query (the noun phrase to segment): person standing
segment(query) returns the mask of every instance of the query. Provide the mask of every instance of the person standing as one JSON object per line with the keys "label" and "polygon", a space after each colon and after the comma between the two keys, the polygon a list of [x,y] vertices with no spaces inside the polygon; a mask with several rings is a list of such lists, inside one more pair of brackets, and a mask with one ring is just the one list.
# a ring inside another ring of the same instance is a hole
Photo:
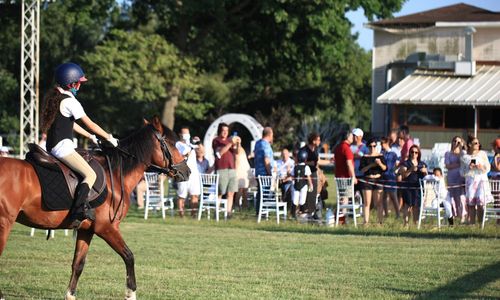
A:
{"label": "person standing", "polygon": [[223,122],[218,125],[217,136],[212,143],[213,150],[215,154],[215,163],[214,165],[216,172],[219,176],[219,197],[222,197],[225,193],[227,201],[228,218],[232,218],[232,210],[234,195],[238,190],[237,178],[235,168],[235,154],[237,150],[237,144],[242,141],[238,136],[229,137],[229,125]]}
{"label": "person standing", "polygon": [[460,217],[460,223],[465,223],[465,219],[467,214],[466,207],[465,188],[464,190],[465,178],[460,173],[460,158],[464,151],[464,143],[461,137],[455,136],[452,140],[451,149],[445,153],[445,165],[448,171],[447,176],[448,189],[450,197],[452,200],[453,216]]}
{"label": "person standing", "polygon": [[387,168],[384,172],[382,177],[384,186],[383,191],[384,189],[382,201],[386,218],[388,215],[388,203],[387,199],[389,198],[393,205],[396,215],[397,220],[400,217],[399,208],[400,210],[397,192],[396,176],[395,171],[399,164],[398,155],[394,152],[392,150],[390,146],[390,139],[385,137],[381,139],[382,154],[386,163]]}
{"label": "person standing", "polygon": [[238,191],[235,197],[235,200],[241,200],[241,202],[238,202],[240,211],[242,207],[247,209],[247,193],[249,186],[250,182],[250,178],[253,176],[251,170],[248,160],[246,152],[241,145],[241,142],[238,142],[237,146],[237,150],[235,156],[235,167],[238,185]]}
{"label": "person standing", "polygon": [[95,182],[97,177],[94,171],[81,155],[76,152],[73,140],[73,131],[90,139],[97,144],[97,139],[95,135],[90,133],[75,122],[76,120],[80,120],[88,129],[110,142],[114,147],[118,147],[118,140],[104,130],[90,119],[85,112],[81,104],[76,98],[77,93],[80,89],[81,85],[87,80],[81,67],[75,63],[68,62],[58,66],[55,72],[55,79],[57,86],[49,91],[44,100],[44,105],[41,118],[42,127],[41,125],[42,132],[47,133],[46,149],[53,155],[74,171],[83,177],[83,181],[76,188],[74,204],[71,212],[70,219],[73,220],[70,226],[74,228],[79,228],[83,220],[87,219],[91,221],[95,221],[95,210],[91,208],[87,200],[88,194]]}
{"label": "person standing", "polygon": [[428,173],[426,164],[421,161],[421,153],[420,148],[416,145],[412,145],[409,150],[409,158],[403,162],[399,172],[402,174],[403,201],[404,203],[403,208],[404,226],[407,226],[409,222],[409,211],[412,210],[413,220],[415,224],[418,221],[419,213],[419,208],[421,204],[421,197],[419,180],[425,177]]}
{"label": "person standing", "polygon": [[[255,173],[255,177],[258,178],[258,176],[272,176],[273,168],[275,164],[273,156],[273,151],[271,146],[274,137],[272,127],[265,127],[262,134],[262,138],[256,142],[254,150],[254,159]],[[256,215],[258,215],[260,203],[260,192],[257,197],[256,206]]]}
{"label": "person standing", "polygon": [[409,149],[413,146],[414,142],[412,137],[410,136],[410,132],[409,127],[405,125],[401,125],[399,129],[398,134],[399,138],[400,138],[404,140],[404,144],[401,148],[401,156],[400,161],[402,162],[406,161],[409,157]]}
{"label": "person standing", "polygon": [[[359,167],[361,159],[364,155],[368,153],[368,149],[364,143],[363,144],[363,140],[364,132],[359,128],[354,128],[352,131],[353,138],[353,142],[350,147],[354,157],[354,164],[356,177],[363,177],[364,174],[361,172]],[[360,188],[359,183],[355,185],[355,190],[360,192]]]}
{"label": "person standing", "polygon": [[492,201],[491,187],[490,186],[487,175],[490,170],[490,164],[486,153],[481,148],[479,140],[475,137],[469,136],[467,143],[467,153],[463,153],[461,157],[461,173],[465,178],[466,199],[468,212],[468,223],[472,225],[476,223],[476,213],[478,221],[480,224],[482,221],[484,207],[487,202]]}
{"label": "person standing", "polygon": [[196,218],[198,206],[201,186],[200,177],[197,164],[195,148],[197,148],[197,146],[191,144],[191,138],[189,128],[185,127],[182,127],[179,132],[181,140],[176,143],[176,149],[187,159],[187,165],[191,171],[189,178],[187,181],[178,182],[177,187],[178,202],[177,200],[179,215],[184,218],[185,202],[189,194],[190,196],[190,200],[191,216]]}
{"label": "person standing", "polygon": [[[357,185],[357,179],[355,174],[354,161],[354,156],[351,150],[350,146],[353,142],[353,136],[351,130],[345,130],[341,132],[341,142],[336,146],[334,150],[335,168],[335,178],[352,178],[353,182],[352,184]],[[345,198],[343,200],[339,199],[339,204],[342,200],[343,205],[349,200]],[[345,217],[346,211],[344,208],[343,213]]]}
{"label": "person standing", "polygon": [[378,152],[376,148],[377,146],[377,142],[375,138],[371,138],[368,142],[368,146],[369,152],[362,157],[360,163],[360,170],[363,174],[364,183],[363,181],[360,187],[363,194],[363,216],[365,225],[369,223],[370,209],[371,204],[373,203],[377,210],[377,220],[379,224],[383,224],[383,213],[384,213],[382,201],[382,193],[383,187],[379,184],[383,174],[387,169],[386,163],[383,155]]}
{"label": "person standing", "polygon": [[[318,179],[317,170],[320,163],[319,156],[319,147],[321,144],[321,139],[319,134],[313,131],[308,137],[308,143],[298,151],[306,151],[307,157],[306,165],[308,165],[311,171],[311,176],[313,184],[313,189],[308,191],[306,203],[304,206],[304,213],[313,213],[316,209],[316,200],[318,192],[317,190],[318,184]],[[322,160],[321,164],[325,164]]]}

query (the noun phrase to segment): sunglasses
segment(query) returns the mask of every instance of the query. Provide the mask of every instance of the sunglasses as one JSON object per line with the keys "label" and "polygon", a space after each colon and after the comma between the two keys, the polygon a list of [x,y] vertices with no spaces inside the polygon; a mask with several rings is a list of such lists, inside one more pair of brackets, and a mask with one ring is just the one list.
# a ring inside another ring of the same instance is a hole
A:
{"label": "sunglasses", "polygon": [[375,145],[370,145],[367,147],[374,148],[377,146]]}
{"label": "sunglasses", "polygon": [[416,151],[411,151],[412,154],[418,154],[420,152]]}

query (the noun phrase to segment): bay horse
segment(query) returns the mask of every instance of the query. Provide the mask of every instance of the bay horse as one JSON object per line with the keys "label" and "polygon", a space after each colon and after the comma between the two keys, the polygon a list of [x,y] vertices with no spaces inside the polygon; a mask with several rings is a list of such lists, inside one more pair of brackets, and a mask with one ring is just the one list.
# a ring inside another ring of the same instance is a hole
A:
{"label": "bay horse", "polygon": [[[145,170],[152,166],[162,171],[177,181],[184,181],[188,179],[190,171],[183,157],[177,150],[174,144],[176,138],[173,132],[161,124],[159,117],[154,117],[151,122],[144,121],[144,126],[126,138],[120,141],[121,152],[116,149],[111,149],[111,169],[106,168],[106,159],[99,157],[95,158],[105,167],[108,193],[104,203],[95,209],[96,219],[92,224],[86,219],[86,227],[82,226],[77,232],[75,250],[72,265],[72,272],[69,284],[64,299],[76,299],[75,294],[78,280],[83,270],[87,253],[93,236],[97,235],[101,238],[123,258],[126,268],[126,292],[125,299],[131,300],[136,299],[136,283],[133,254],[122,237],[119,227],[121,220],[125,217],[130,205],[130,194],[141,179]],[[4,250],[10,230],[15,222],[41,229],[68,229],[71,221],[68,217],[68,210],[62,211],[47,211],[42,208],[42,195],[39,180],[31,164],[23,160],[11,158],[0,158],[0,256]],[[0,300],[3,298],[0,290]],[[120,167],[118,161],[122,162]]]}

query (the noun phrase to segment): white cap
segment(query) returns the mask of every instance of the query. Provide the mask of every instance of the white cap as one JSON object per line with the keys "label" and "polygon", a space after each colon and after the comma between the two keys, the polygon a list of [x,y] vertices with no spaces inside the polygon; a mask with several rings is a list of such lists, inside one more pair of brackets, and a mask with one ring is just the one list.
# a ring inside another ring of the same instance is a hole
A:
{"label": "white cap", "polygon": [[356,136],[363,136],[364,133],[363,132],[360,128],[356,128],[352,130],[352,134]]}
{"label": "white cap", "polygon": [[9,151],[8,147],[4,146],[0,147],[0,152],[4,152],[8,153]]}

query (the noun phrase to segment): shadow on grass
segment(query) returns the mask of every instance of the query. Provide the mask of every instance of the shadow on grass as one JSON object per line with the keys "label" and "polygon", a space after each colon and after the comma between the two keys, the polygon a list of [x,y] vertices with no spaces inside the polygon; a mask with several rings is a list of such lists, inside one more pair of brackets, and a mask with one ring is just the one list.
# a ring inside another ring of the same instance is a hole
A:
{"label": "shadow on grass", "polygon": [[485,266],[473,272],[467,274],[443,286],[438,287],[430,291],[423,293],[419,293],[414,299],[420,300],[427,299],[435,299],[466,298],[473,299],[471,298],[490,299],[499,299],[500,295],[498,294],[494,295],[494,290],[491,290],[489,295],[483,292],[479,295],[475,296],[470,294],[477,290],[481,289],[488,284],[497,280],[500,279],[500,260],[498,262]]}
{"label": "shadow on grass", "polygon": [[443,232],[415,231],[407,231],[403,229],[389,228],[360,229],[354,228],[336,228],[316,227],[306,226],[302,227],[267,226],[265,227],[255,228],[258,230],[273,232],[303,233],[308,234],[320,234],[343,235],[374,236],[397,237],[434,239],[462,239],[466,238],[489,239],[496,239],[499,237],[495,234],[487,234],[479,232],[451,232],[453,231]]}

